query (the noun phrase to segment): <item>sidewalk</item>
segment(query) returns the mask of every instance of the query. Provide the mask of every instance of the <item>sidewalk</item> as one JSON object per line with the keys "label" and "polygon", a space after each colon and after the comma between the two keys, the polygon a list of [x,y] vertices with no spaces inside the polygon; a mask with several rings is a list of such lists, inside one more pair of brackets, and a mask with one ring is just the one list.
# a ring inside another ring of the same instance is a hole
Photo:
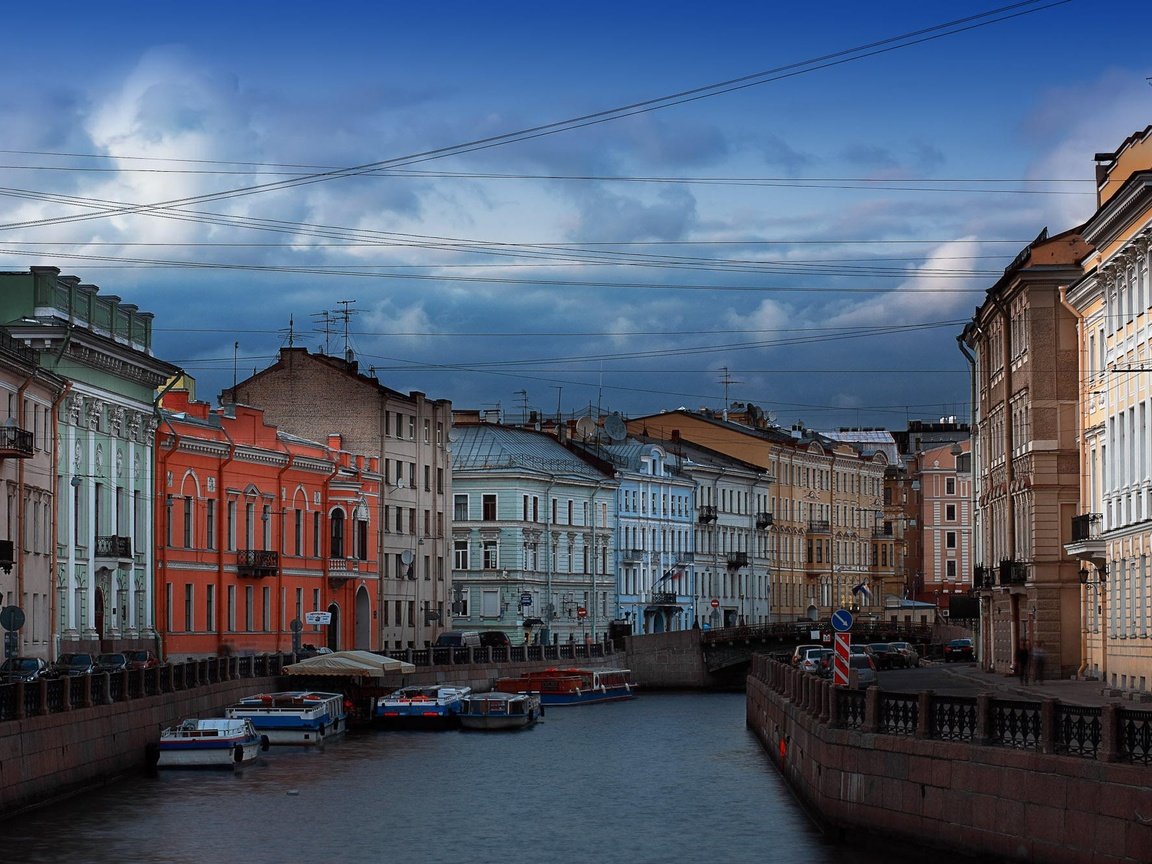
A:
{"label": "sidewalk", "polygon": [[1005,698],[1042,699],[1055,699],[1065,703],[1086,706],[1100,706],[1112,702],[1128,708],[1152,710],[1152,695],[1146,695],[1146,702],[1137,695],[1106,687],[1103,682],[1093,680],[1047,679],[1042,682],[1030,682],[1026,685],[1022,684],[1017,677],[981,670],[977,665],[951,666],[943,665],[952,673],[979,683],[985,688]]}

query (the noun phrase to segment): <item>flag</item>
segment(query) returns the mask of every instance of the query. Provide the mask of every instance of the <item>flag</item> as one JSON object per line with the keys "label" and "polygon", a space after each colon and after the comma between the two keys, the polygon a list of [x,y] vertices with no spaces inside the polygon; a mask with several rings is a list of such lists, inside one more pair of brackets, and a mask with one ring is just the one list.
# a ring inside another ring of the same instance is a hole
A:
{"label": "flag", "polygon": [[862,581],[852,588],[852,593],[855,595],[862,595],[866,601],[871,601],[872,597],[872,594],[866,583]]}

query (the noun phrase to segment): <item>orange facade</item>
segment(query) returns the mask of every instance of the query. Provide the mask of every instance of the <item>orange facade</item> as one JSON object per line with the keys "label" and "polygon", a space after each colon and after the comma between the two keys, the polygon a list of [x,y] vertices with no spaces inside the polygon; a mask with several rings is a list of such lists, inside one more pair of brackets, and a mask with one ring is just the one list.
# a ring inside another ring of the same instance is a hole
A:
{"label": "orange facade", "polygon": [[[378,649],[378,551],[380,488],[377,459],[344,452],[338,434],[321,444],[290,436],[265,423],[262,410],[240,405],[217,409],[190,399],[187,390],[174,389],[164,395],[156,445],[156,626],[166,657],[176,658],[291,651],[295,643],[335,649]],[[329,613],[330,623],[312,623],[310,613]]]}

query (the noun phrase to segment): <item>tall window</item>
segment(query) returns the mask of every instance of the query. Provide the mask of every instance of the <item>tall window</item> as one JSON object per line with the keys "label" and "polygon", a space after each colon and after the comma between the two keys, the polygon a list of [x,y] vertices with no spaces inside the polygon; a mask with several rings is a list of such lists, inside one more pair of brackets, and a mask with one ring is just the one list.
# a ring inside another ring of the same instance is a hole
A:
{"label": "tall window", "polygon": [[947,477],[945,480],[945,494],[950,495],[954,495],[956,492],[956,478],[952,477]]}
{"label": "tall window", "polygon": [[946,548],[951,549],[955,549],[957,536],[956,532],[950,531],[945,533],[946,544]]}
{"label": "tall window", "polygon": [[499,565],[498,546],[496,540],[490,539],[483,540],[483,569],[497,569]]}
{"label": "tall window", "polygon": [[206,541],[205,548],[211,550],[216,549],[215,530],[216,515],[215,510],[216,501],[213,499],[208,499],[205,503],[206,522],[205,526],[206,532]]}
{"label": "tall window", "polygon": [[184,507],[183,518],[183,544],[184,548],[189,549],[193,547],[193,500],[192,496],[185,496],[183,500]]}
{"label": "tall window", "polygon": [[492,493],[484,493],[482,499],[482,519],[485,521],[495,521],[497,517],[497,496]]}
{"label": "tall window", "polygon": [[344,558],[344,515],[343,511],[339,509],[334,509],[330,516],[330,533],[331,545],[330,557],[335,558]]}
{"label": "tall window", "polygon": [[369,524],[367,520],[361,519],[356,519],[355,524],[356,533],[355,540],[356,548],[355,557],[361,560],[368,560],[369,556],[368,551],[368,530]]}
{"label": "tall window", "polygon": [[300,557],[303,553],[303,511],[297,507],[294,512],[294,554]]}
{"label": "tall window", "polygon": [[466,539],[456,539],[454,542],[454,568],[458,570],[465,570],[469,569],[469,541]]}
{"label": "tall window", "polygon": [[194,632],[194,585],[190,583],[185,583],[184,610],[184,630],[187,632]]}
{"label": "tall window", "polygon": [[254,549],[254,503],[248,502],[245,506],[245,514],[244,537],[245,544],[244,548],[249,550]]}
{"label": "tall window", "polygon": [[262,549],[267,550],[271,547],[272,517],[270,505],[265,504],[262,508],[261,521],[262,519]]}
{"label": "tall window", "polygon": [[945,506],[945,517],[946,521],[956,521],[956,504],[950,504]]}
{"label": "tall window", "polygon": [[229,585],[227,589],[227,628],[228,632],[235,632],[236,626],[236,585]]}
{"label": "tall window", "polygon": [[215,632],[217,628],[216,625],[216,587],[213,583],[206,586],[206,630],[209,632]]}
{"label": "tall window", "polygon": [[230,499],[227,503],[226,528],[227,538],[226,536],[227,550],[232,551],[236,549],[236,535],[237,527],[236,523],[237,515],[237,502]]}
{"label": "tall window", "polygon": [[321,513],[317,510],[313,515],[313,557],[322,557],[321,542]]}
{"label": "tall window", "polygon": [[468,520],[468,494],[456,493],[454,496],[454,521],[460,522]]}

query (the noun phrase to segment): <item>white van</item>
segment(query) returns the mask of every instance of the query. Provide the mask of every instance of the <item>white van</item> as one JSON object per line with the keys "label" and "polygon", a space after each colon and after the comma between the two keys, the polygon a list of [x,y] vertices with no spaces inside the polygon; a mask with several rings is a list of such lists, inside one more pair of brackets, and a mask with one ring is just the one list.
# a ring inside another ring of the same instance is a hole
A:
{"label": "white van", "polygon": [[444,631],[436,638],[435,647],[468,647],[479,648],[481,644],[479,631]]}

